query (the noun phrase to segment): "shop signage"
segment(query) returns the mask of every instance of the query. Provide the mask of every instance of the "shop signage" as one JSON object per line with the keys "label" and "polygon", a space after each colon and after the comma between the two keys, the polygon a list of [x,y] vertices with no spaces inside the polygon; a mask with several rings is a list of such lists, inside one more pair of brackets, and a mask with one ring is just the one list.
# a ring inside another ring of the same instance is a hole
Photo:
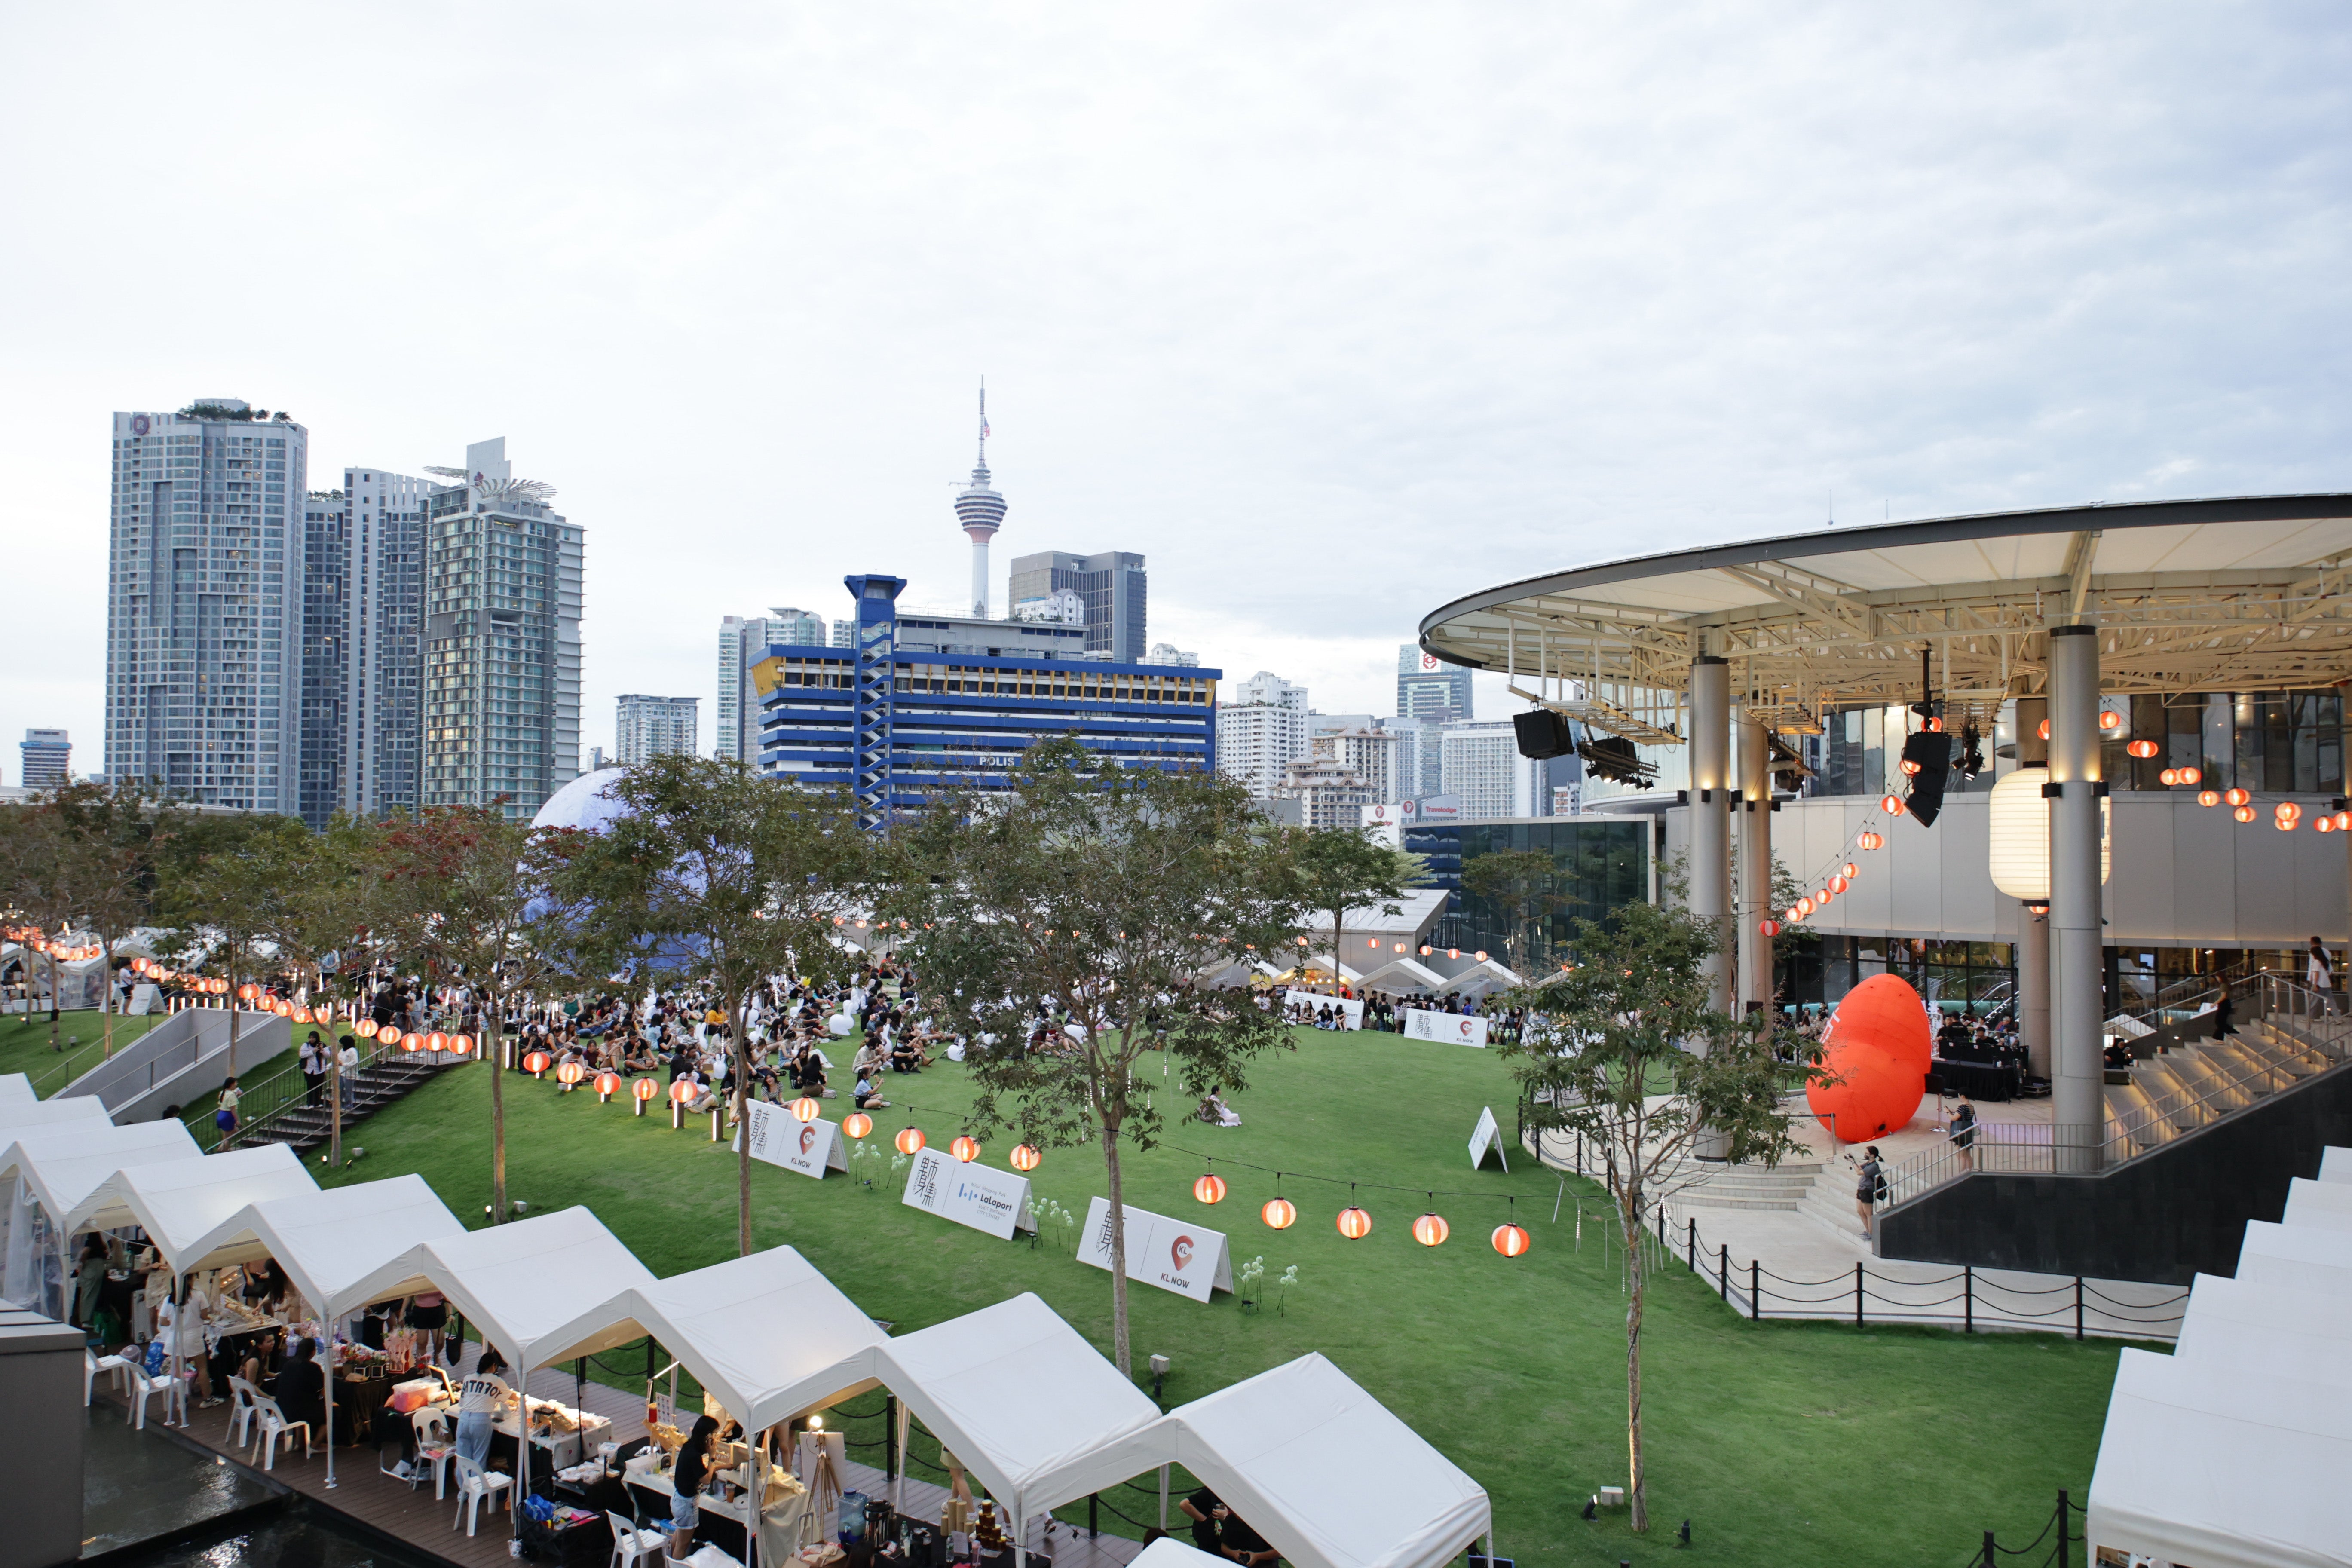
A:
{"label": "shop signage", "polygon": [[1484,1047],[1487,1045],[1487,1022],[1485,1018],[1463,1016],[1430,1009],[1405,1009],[1401,1013],[1405,1023],[1404,1034],[1411,1038]]}
{"label": "shop signage", "polygon": [[1504,1171],[1507,1173],[1507,1161],[1499,1134],[1499,1126],[1490,1106],[1483,1109],[1468,1147],[1474,1169],[1481,1167],[1487,1152],[1491,1151],[1502,1163]]}
{"label": "shop signage", "polygon": [[1003,1239],[1010,1239],[1016,1229],[1035,1231],[1029,1179],[1011,1172],[959,1161],[938,1149],[927,1147],[914,1156],[902,1202]]}
{"label": "shop signage", "polygon": [[793,1117],[785,1106],[752,1100],[746,1104],[746,1121],[738,1126],[734,1146],[740,1152],[748,1133],[751,1157],[821,1180],[828,1168],[845,1173],[847,1168],[836,1122],[818,1120],[803,1123]]}
{"label": "shop signage", "polygon": [[[1125,1209],[1126,1274],[1129,1278],[1200,1301],[1208,1302],[1213,1289],[1233,1291],[1232,1270],[1227,1237],[1223,1234],[1128,1205]],[[1077,1254],[1079,1261],[1108,1270],[1111,1265],[1111,1233],[1108,1200],[1097,1194],[1091,1200]]]}

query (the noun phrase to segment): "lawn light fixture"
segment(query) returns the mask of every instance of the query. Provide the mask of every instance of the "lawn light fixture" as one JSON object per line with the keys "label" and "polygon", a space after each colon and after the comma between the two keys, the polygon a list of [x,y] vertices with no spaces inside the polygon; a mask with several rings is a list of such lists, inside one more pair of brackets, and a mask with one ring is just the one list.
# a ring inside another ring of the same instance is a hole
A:
{"label": "lawn light fixture", "polygon": [[619,1075],[609,1070],[597,1074],[593,1086],[598,1095],[600,1103],[609,1103],[611,1097],[620,1089],[622,1080]]}
{"label": "lawn light fixture", "polygon": [[525,1055],[521,1064],[523,1070],[531,1074],[535,1079],[542,1077],[551,1059],[546,1051],[535,1049]]}
{"label": "lawn light fixture", "polygon": [[556,1076],[568,1090],[581,1082],[586,1075],[584,1067],[579,1061],[565,1061],[556,1070]]}
{"label": "lawn light fixture", "polygon": [[698,1086],[692,1079],[683,1078],[670,1084],[668,1090],[668,1098],[675,1105],[683,1106],[696,1097]]}

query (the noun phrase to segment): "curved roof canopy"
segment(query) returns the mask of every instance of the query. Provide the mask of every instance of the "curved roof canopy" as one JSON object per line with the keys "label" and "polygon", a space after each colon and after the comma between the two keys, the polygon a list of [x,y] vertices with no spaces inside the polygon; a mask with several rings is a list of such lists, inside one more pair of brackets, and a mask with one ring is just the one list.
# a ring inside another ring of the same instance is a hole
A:
{"label": "curved roof canopy", "polygon": [[1686,690],[1691,660],[1708,654],[1731,661],[1734,690],[1792,721],[1836,705],[1918,700],[1924,652],[1935,689],[1958,707],[1983,710],[2043,687],[2047,627],[2087,622],[2100,626],[2102,686],[2115,693],[2313,689],[2351,677],[2352,494],[2156,502],[1969,516],[1814,532],[1623,560],[1524,580],[1454,600],[1422,621],[1421,647],[1449,662],[1510,673],[1516,692],[1636,741],[1674,743],[1673,695]]}

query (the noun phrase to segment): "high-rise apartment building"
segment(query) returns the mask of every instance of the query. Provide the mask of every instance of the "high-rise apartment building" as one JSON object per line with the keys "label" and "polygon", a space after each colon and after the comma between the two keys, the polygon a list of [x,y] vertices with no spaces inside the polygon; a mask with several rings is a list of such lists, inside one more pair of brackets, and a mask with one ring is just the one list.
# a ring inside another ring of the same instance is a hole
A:
{"label": "high-rise apartment building", "polygon": [[1448,663],[1410,643],[1400,647],[1397,671],[1397,713],[1401,716],[1444,721],[1473,719],[1472,670]]}
{"label": "high-rise apartment building", "polygon": [[307,489],[307,431],[301,425],[234,399],[209,399],[173,413],[137,412],[113,415],[104,772],[112,780],[148,782],[188,802],[292,813],[299,809],[302,543],[301,501]]}
{"label": "high-rise apartment building", "polygon": [[1423,799],[1444,794],[1442,738],[1444,721],[1406,716],[1382,718],[1379,727],[1398,738],[1397,783],[1400,799]]}
{"label": "high-rise apartment building", "polygon": [[1084,605],[1088,653],[1130,665],[1146,662],[1147,576],[1144,555],[1119,551],[1084,555],[1048,551],[1015,558],[1011,564],[1009,593],[1013,615],[1019,616],[1024,606],[1040,604],[1063,588],[1077,593]]}
{"label": "high-rise apartment building", "polygon": [[58,789],[69,783],[71,747],[67,729],[27,729],[20,744],[21,771],[20,784],[27,790]]}
{"label": "high-rise apartment building", "polygon": [[1268,795],[1276,800],[1296,800],[1301,803],[1300,823],[1313,828],[1359,826],[1364,806],[1380,803],[1375,790],[1353,769],[1328,756],[1318,755],[1290,763]]}
{"label": "high-rise apartment building", "polygon": [[342,489],[310,492],[304,503],[299,815],[314,827],[322,826],[337,809],[370,817],[417,809],[421,753],[425,556],[424,519],[428,495],[455,489],[446,483],[372,468],[344,469]]}
{"label": "high-rise apartment building", "polygon": [[1218,705],[1216,763],[1219,772],[1245,784],[1253,796],[1270,798],[1288,765],[1309,755],[1308,689],[1263,669],[1234,688],[1233,700]]}
{"label": "high-rise apartment building", "polygon": [[617,761],[624,765],[639,763],[664,753],[696,753],[698,736],[698,699],[625,694],[617,699],[616,735]]}
{"label": "high-rise apartment building", "polygon": [[1401,737],[1379,729],[1365,727],[1343,729],[1313,734],[1310,741],[1312,759],[1331,762],[1353,773],[1370,794],[1364,804],[1393,804],[1407,797],[1400,792]]}
{"label": "high-rise apartment building", "polygon": [[1466,821],[1535,816],[1542,766],[1518,755],[1515,726],[1507,720],[1451,723],[1443,730],[1444,793],[1459,801],[1461,817]]}
{"label": "high-rise apartment building", "polygon": [[513,477],[501,438],[469,445],[460,484],[428,496],[425,519],[426,590],[425,724],[422,805],[487,805],[503,799],[507,815],[528,818],[553,791],[578,775],[583,531],[546,505],[553,487]]}
{"label": "high-rise apartment building", "polygon": [[723,616],[719,643],[717,713],[713,756],[758,762],[759,704],[750,674],[773,646],[826,646],[828,629],[824,617],[789,606],[772,607],[765,617]]}

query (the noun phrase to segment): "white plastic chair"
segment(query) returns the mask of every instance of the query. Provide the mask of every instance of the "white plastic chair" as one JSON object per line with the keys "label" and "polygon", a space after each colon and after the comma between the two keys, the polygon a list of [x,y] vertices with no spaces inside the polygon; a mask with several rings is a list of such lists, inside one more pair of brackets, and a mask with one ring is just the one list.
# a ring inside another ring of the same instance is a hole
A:
{"label": "white plastic chair", "polygon": [[250,1446],[252,1427],[261,1414],[256,1402],[264,1396],[260,1389],[246,1379],[233,1374],[227,1378],[231,1400],[230,1429],[234,1447],[243,1448]]}
{"label": "white plastic chair", "polygon": [[415,1461],[410,1482],[413,1491],[423,1480],[422,1467],[430,1464],[434,1475],[436,1500],[445,1500],[448,1462],[457,1456],[447,1426],[445,1409],[426,1406],[410,1414],[415,1439]]}
{"label": "white plastic chair", "polygon": [[632,1568],[643,1559],[666,1555],[667,1534],[656,1530],[639,1530],[632,1521],[615,1511],[607,1510],[607,1518],[614,1545],[607,1568]]}
{"label": "white plastic chair", "polygon": [[122,1376],[131,1364],[119,1354],[95,1355],[85,1350],[84,1404],[86,1407],[91,1404],[95,1377],[101,1373],[111,1375],[117,1393],[123,1388]]}
{"label": "white plastic chair", "polygon": [[452,1527],[453,1531],[462,1521],[468,1537],[475,1536],[479,1505],[487,1498],[498,1500],[512,1507],[508,1494],[513,1478],[501,1472],[489,1472],[460,1453],[453,1457],[460,1501]]}
{"label": "white plastic chair", "polygon": [[265,1471],[273,1469],[279,1441],[284,1438],[290,1447],[291,1433],[298,1428],[303,1433],[304,1458],[310,1458],[312,1450],[312,1434],[310,1425],[308,1421],[289,1421],[276,1398],[256,1394],[254,1404],[261,1417],[257,1440],[262,1451]]}
{"label": "white plastic chair", "polygon": [[186,1385],[184,1380],[173,1376],[170,1370],[150,1377],[142,1367],[129,1368],[133,1381],[128,1397],[131,1409],[126,1421],[139,1429],[143,1429],[147,1417],[147,1405],[150,1398],[161,1394],[164,1401],[163,1418],[167,1426],[171,1424],[175,1408],[182,1425],[186,1421]]}

